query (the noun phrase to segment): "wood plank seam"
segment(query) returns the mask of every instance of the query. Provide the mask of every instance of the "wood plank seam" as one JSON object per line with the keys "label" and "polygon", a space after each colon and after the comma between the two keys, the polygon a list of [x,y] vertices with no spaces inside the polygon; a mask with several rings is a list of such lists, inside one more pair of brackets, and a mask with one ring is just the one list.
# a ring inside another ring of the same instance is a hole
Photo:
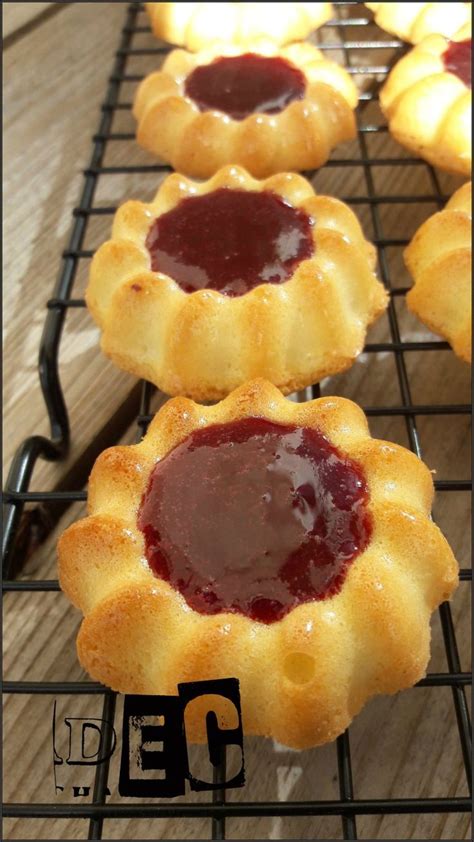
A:
{"label": "wood plank seam", "polygon": [[[49,7],[40,11],[32,18],[19,25],[18,27],[7,34],[3,40],[3,47],[4,51],[24,37],[35,30],[43,24],[63,11],[71,3],[67,2],[55,2],[49,4]],[[4,25],[5,30],[5,15],[6,7],[11,6],[28,5],[26,4],[17,4],[9,3],[3,5]],[[31,2],[31,6],[36,5]]]}

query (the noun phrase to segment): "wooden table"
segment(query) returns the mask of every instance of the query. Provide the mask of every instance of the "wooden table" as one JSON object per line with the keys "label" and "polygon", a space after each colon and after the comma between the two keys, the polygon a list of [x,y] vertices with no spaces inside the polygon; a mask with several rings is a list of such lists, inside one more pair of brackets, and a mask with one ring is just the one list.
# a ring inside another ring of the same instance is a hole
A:
{"label": "wooden table", "polygon": [[[32,432],[50,433],[37,377],[36,362],[45,311],[71,224],[71,213],[90,154],[90,146],[125,11],[123,3],[6,3],[3,7],[5,34],[5,207],[4,306],[5,318],[4,465],[7,469],[17,445]],[[380,698],[369,704],[350,729],[356,798],[467,795],[467,790],[450,689],[417,688],[393,698]],[[31,488],[80,487],[96,453],[108,444],[135,439],[135,379],[113,367],[99,352],[97,331],[85,310],[76,310],[68,317],[60,349],[61,377],[70,413],[73,445],[65,462],[38,462]],[[74,642],[79,622],[78,614],[60,593],[43,595],[10,593],[5,599],[5,676],[12,680],[78,680],[83,676],[75,655]],[[5,801],[71,802],[71,786],[90,784],[90,775],[61,770],[66,791],[55,797],[51,761],[52,696],[6,696],[5,711]],[[294,754],[268,741],[250,738],[246,743],[247,786],[229,793],[230,800],[322,800],[338,798],[335,746]],[[469,370],[448,351],[406,355],[415,404],[469,402]],[[425,459],[442,479],[467,478],[469,429],[467,417],[422,417],[417,420]],[[343,394],[366,406],[400,402],[392,353],[363,356],[349,372],[323,383],[323,393]],[[357,821],[360,837],[381,839],[408,838],[457,839],[470,837],[469,821],[464,814],[362,817]],[[236,819],[227,821],[228,838],[341,838],[340,819]],[[104,839],[208,838],[210,820],[106,820]],[[469,564],[469,513],[464,494],[439,493],[434,512],[464,568]],[[73,839],[87,836],[87,822],[72,819],[5,821],[5,839]],[[67,524],[84,513],[82,503],[68,509],[48,537],[30,550],[23,573],[31,578],[56,577],[55,541]],[[131,196],[147,199],[156,189],[157,181],[136,173],[104,180],[96,202],[111,205]],[[427,167],[380,167],[384,193],[423,192]],[[318,190],[340,196],[360,193],[361,170],[340,167],[321,170],[314,181]],[[470,668],[468,586],[462,585],[452,600],[463,670]],[[58,697],[58,713],[73,716],[100,716],[99,697]],[[383,222],[407,238],[434,207],[426,205]],[[373,420],[373,435],[408,444],[403,419],[397,416]],[[110,144],[106,164],[152,162],[135,144]],[[431,671],[447,671],[438,615],[434,615]],[[430,337],[421,324],[407,313],[402,298],[397,302],[404,338]],[[95,248],[108,235],[110,217],[95,218],[86,248]],[[373,139],[372,156],[400,155],[400,148],[386,135]],[[126,70],[142,74],[155,66],[151,57],[134,57]],[[389,257],[397,285],[408,283],[398,251]],[[386,341],[390,335],[385,316],[371,329],[370,341]],[[74,295],[83,294],[87,276],[87,261],[82,262]],[[116,131],[133,131],[132,117],[122,113]],[[111,800],[116,800],[117,761],[114,756],[111,771]],[[441,174],[443,189],[450,194],[460,181]],[[369,215],[361,208],[361,217],[369,236],[374,236]],[[350,157],[355,147],[348,143],[336,155]],[[153,44],[152,35],[143,34],[141,45]],[[384,37],[374,26],[371,36]]]}

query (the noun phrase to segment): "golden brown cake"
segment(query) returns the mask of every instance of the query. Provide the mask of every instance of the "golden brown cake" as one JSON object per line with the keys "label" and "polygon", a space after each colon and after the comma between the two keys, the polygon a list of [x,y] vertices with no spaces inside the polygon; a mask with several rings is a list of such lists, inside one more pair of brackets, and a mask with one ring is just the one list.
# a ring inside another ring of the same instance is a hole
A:
{"label": "golden brown cake", "polygon": [[[236,676],[240,683],[244,733],[271,736],[295,749],[317,745],[337,738],[371,696],[407,689],[424,676],[429,657],[431,611],[451,595],[457,583],[457,565],[447,542],[430,517],[434,486],[430,471],[412,452],[393,444],[371,438],[363,411],[348,399],[327,397],[300,404],[287,400],[269,383],[258,379],[241,387],[216,406],[201,406],[181,397],[171,400],[158,412],[140,445],[110,448],[99,457],[90,476],[87,517],[67,528],[59,543],[60,587],[85,616],[78,637],[79,659],[91,677],[123,693],[175,694],[179,682]],[[205,722],[195,709],[186,723],[187,735],[196,742],[205,739]],[[218,704],[217,713],[225,725],[225,712]]]}
{"label": "golden brown cake", "polygon": [[279,3],[275,4],[238,2],[216,3],[155,3],[151,2],[146,4],[153,31],[156,37],[187,48],[193,51],[198,51],[217,42],[230,42],[241,45],[245,45],[259,38],[267,38],[277,45],[306,38],[311,31],[321,26],[332,17],[332,7],[330,3]]}
{"label": "golden brown cake", "polygon": [[92,262],[86,301],[92,315],[102,329],[102,349],[120,367],[156,384],[163,392],[203,400],[218,399],[252,377],[263,376],[288,393],[349,367],[363,348],[367,326],[386,308],[387,294],[374,274],[375,254],[373,246],[366,241],[356,217],[348,207],[334,198],[315,195],[312,187],[300,174],[282,173],[258,182],[240,167],[226,167],[207,182],[195,183],[176,173],[165,179],[151,204],[131,200],[120,207],[113,222],[112,239],[99,248]]}
{"label": "golden brown cake", "polygon": [[457,32],[451,41],[440,35],[432,35],[425,38],[394,66],[380,94],[381,107],[387,117],[391,134],[405,147],[418,154],[432,164],[452,172],[468,175],[471,169],[471,36],[470,27],[465,27]]}
{"label": "golden brown cake", "polygon": [[472,325],[471,300],[472,278],[472,260],[471,255],[472,231],[471,183],[467,183],[454,194],[443,210],[435,214],[422,224],[405,252],[405,262],[414,281],[414,285],[407,295],[407,305],[431,330],[447,339],[458,356],[467,362],[471,363]]}
{"label": "golden brown cake", "polygon": [[448,38],[452,36],[462,27],[471,22],[471,3],[459,2],[440,2],[424,3],[402,2],[398,3],[386,2],[364,4],[374,13],[375,22],[383,29],[411,43],[416,44],[426,37],[433,34],[441,34]]}
{"label": "golden brown cake", "polygon": [[357,89],[347,72],[309,43],[298,43],[280,49],[268,42],[255,45],[244,54],[237,46],[223,45],[194,54],[180,49],[169,54],[160,70],[146,77],[137,90],[134,106],[139,144],[172,165],[176,170],[193,177],[209,178],[224,164],[242,165],[253,175],[260,178],[277,172],[317,168],[323,165],[336,145],[355,136],[355,121],[353,111],[358,101]]}

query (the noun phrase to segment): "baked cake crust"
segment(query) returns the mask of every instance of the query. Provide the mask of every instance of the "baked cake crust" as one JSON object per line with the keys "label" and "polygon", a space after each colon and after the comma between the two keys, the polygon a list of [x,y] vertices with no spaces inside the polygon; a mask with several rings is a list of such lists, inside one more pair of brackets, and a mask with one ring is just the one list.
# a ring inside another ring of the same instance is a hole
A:
{"label": "baked cake crust", "polygon": [[433,34],[441,34],[448,38],[452,36],[462,27],[471,22],[471,4],[463,2],[448,2],[417,3],[405,2],[399,3],[385,2],[364,3],[374,14],[375,22],[383,29],[411,43],[416,44],[426,37]]}
{"label": "baked cake crust", "polygon": [[444,209],[427,219],[418,230],[404,254],[406,265],[415,283],[407,295],[407,305],[431,330],[447,339],[458,356],[466,362],[471,362],[472,324],[471,290],[472,286],[472,219],[471,182],[462,186],[451,198]]}
{"label": "baked cake crust", "polygon": [[[181,397],[171,400],[157,413],[140,445],[107,449],[97,460],[90,478],[88,500],[89,516],[69,527],[59,541],[59,575],[62,589],[84,615],[77,642],[80,661],[91,677],[123,693],[173,694],[181,681],[236,676],[240,683],[245,734],[267,735],[297,749],[317,745],[336,738],[371,696],[407,689],[424,676],[429,657],[430,613],[453,592],[457,582],[457,565],[447,542],[430,517],[434,488],[430,471],[414,454],[399,446],[371,438],[365,416],[357,405],[340,397],[327,397],[300,404],[285,399],[275,387],[261,379],[242,386],[216,406],[201,406]],[[161,459],[196,429],[254,416],[280,423],[319,429],[341,453],[356,461],[364,472],[370,495],[368,505],[373,524],[371,542],[350,566],[343,586],[336,596],[299,605],[278,622],[267,625],[235,613],[203,614],[193,611],[171,585],[153,575],[145,559],[144,538],[137,525],[137,513],[152,470]],[[186,721],[187,736],[197,742],[205,739],[204,721],[195,707]],[[222,723],[229,725],[224,707],[216,709]]]}
{"label": "baked cake crust", "polygon": [[196,54],[180,50],[171,51],[160,70],[147,76],[138,88],[134,104],[134,115],[137,120],[137,140],[140,145],[172,165],[174,169],[191,177],[208,178],[225,164],[239,164],[260,179],[277,172],[318,168],[324,164],[335,146],[354,137],[356,129],[353,111],[358,103],[357,89],[347,71],[335,62],[329,60],[311,43],[298,43],[279,49],[267,41],[252,46],[251,53],[284,59],[301,71],[307,83],[303,98],[290,103],[279,113],[254,113],[238,121],[217,110],[202,111],[184,92],[184,81],[197,66],[209,64],[218,57],[239,55],[242,51],[237,46],[227,45],[216,46]]}
{"label": "baked cake crust", "polygon": [[[451,172],[469,176],[471,169],[471,118],[472,96],[471,91],[458,76],[446,70],[442,58],[449,44],[448,38],[435,34],[425,38],[395,65],[380,93],[380,104],[388,120],[390,132],[399,143],[434,165]],[[457,32],[452,41],[462,41],[471,37],[470,25]]]}
{"label": "baked cake crust", "polygon": [[306,38],[311,31],[321,26],[333,16],[331,3],[275,3],[270,10],[267,3],[158,3],[150,2],[145,4],[155,36],[193,51],[197,51],[219,41],[226,41],[244,46],[258,38],[266,37],[277,45]]}
{"label": "baked cake crust", "polygon": [[[102,330],[101,348],[118,366],[152,382],[169,395],[185,395],[198,400],[219,399],[250,378],[262,375],[287,394],[349,367],[364,346],[366,327],[387,307],[387,294],[374,274],[375,250],[365,239],[357,218],[348,207],[335,198],[315,195],[312,186],[299,174],[281,173],[261,182],[253,179],[240,167],[225,167],[205,183],[195,183],[176,173],[165,179],[152,203],[129,201],[119,208],[113,223],[112,238],[98,249],[92,262],[86,299],[89,310]],[[185,196],[205,194],[224,187],[255,191],[270,190],[313,218],[312,235],[316,243],[313,256],[299,264],[290,279],[280,284],[265,283],[238,297],[229,297],[209,288],[186,294],[171,277],[152,271],[145,240],[153,219],[175,207]]]}

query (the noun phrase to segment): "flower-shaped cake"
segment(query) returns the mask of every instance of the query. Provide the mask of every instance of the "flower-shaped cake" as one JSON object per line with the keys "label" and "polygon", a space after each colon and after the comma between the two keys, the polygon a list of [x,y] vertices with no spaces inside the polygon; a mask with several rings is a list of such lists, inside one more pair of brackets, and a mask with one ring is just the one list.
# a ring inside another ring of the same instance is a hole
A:
{"label": "flower-shaped cake", "polygon": [[448,38],[452,36],[462,27],[471,22],[471,3],[463,2],[437,2],[423,3],[401,2],[378,2],[364,4],[373,11],[376,23],[383,29],[411,43],[416,44],[426,37],[433,34],[441,34]]}
{"label": "flower-shaped cake", "polygon": [[415,283],[407,295],[407,305],[431,330],[447,338],[459,358],[471,363],[472,329],[472,226],[471,182],[459,189],[451,198],[444,209],[432,216],[421,225],[405,252],[405,261]]}
{"label": "flower-shaped cake", "polygon": [[388,119],[390,132],[399,143],[418,154],[434,165],[453,172],[468,175],[471,169],[471,112],[472,104],[471,81],[471,31],[468,25],[455,33],[452,40],[436,34],[425,38],[396,64],[380,94],[381,107]]}
{"label": "flower-shaped cake", "polygon": [[223,168],[208,182],[195,183],[175,173],[167,178],[150,204],[130,200],[116,212],[111,240],[100,247],[93,260],[86,297],[89,309],[102,330],[102,349],[117,365],[156,384],[163,392],[203,400],[218,399],[252,377],[263,376],[288,393],[348,367],[363,347],[367,325],[386,307],[387,295],[374,274],[375,254],[352,211],[335,198],[316,196],[310,184],[298,174],[281,173],[261,182],[253,179],[240,167]]}
{"label": "flower-shaped cake", "polygon": [[237,46],[219,45],[196,54],[175,49],[167,57],[161,69],[147,76],[138,88],[133,111],[138,122],[137,139],[140,144],[186,175],[201,178],[209,177],[225,164],[240,164],[256,177],[264,177],[276,172],[317,168],[326,162],[334,146],[355,136],[354,110],[358,101],[357,89],[348,73],[339,65],[329,60],[311,43],[297,43],[280,49],[269,42],[262,42],[243,52]]}
{"label": "flower-shaped cake", "polygon": [[[85,616],[78,637],[79,660],[92,677],[123,693],[173,694],[179,682],[233,676],[240,680],[244,733],[267,735],[298,749],[335,739],[372,695],[408,688],[424,675],[429,658],[430,613],[454,591],[458,566],[443,535],[429,517],[434,487],[429,469],[412,453],[399,446],[371,438],[363,412],[352,401],[332,396],[300,404],[287,400],[268,382],[257,380],[242,386],[216,406],[201,406],[181,397],[171,400],[158,412],[141,444],[108,449],[98,458],[90,477],[88,501],[89,516],[67,528],[59,543],[60,587]],[[188,736],[197,742],[205,738],[205,724],[197,713],[186,726]],[[225,723],[225,710],[216,709]]]}
{"label": "flower-shaped cake", "polygon": [[155,36],[194,51],[200,50],[217,42],[230,42],[244,46],[258,38],[266,37],[277,45],[306,38],[311,31],[321,26],[332,17],[332,7],[330,3],[279,2],[278,4],[237,2],[194,3],[190,2],[166,3],[148,2],[146,6]]}

